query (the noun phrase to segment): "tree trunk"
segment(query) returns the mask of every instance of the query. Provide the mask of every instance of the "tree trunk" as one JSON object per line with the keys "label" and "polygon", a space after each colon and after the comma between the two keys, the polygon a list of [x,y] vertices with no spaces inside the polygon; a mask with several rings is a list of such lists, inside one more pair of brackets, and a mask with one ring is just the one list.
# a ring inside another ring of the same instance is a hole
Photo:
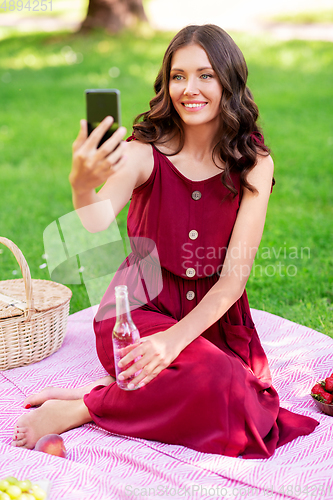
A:
{"label": "tree trunk", "polygon": [[143,7],[142,0],[89,0],[89,3],[87,15],[80,28],[80,31],[86,32],[94,28],[103,28],[112,33],[116,33],[125,28],[130,27],[136,24],[140,21],[148,21]]}

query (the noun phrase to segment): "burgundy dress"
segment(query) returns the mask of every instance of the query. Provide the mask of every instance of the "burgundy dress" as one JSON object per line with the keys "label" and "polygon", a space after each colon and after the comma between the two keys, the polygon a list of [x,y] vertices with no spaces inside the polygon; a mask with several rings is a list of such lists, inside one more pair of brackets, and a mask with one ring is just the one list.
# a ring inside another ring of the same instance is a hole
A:
{"label": "burgundy dress", "polygon": [[[114,383],[94,388],[84,399],[93,421],[101,427],[113,433],[184,446],[203,452],[246,458],[269,458],[276,448],[300,436],[310,434],[319,423],[314,419],[293,413],[280,407],[278,394],[272,386],[269,366],[252,320],[246,292],[242,295],[219,320],[186,347],[173,362],[145,387],[134,391],[124,391]],[[132,252],[115,275],[102,300],[94,322],[97,350],[100,361],[110,375],[115,376],[112,341],[112,332],[115,321],[114,287],[119,284],[128,284],[133,320],[143,337],[169,328],[193,309],[216,282],[224,259],[240,203],[240,196],[223,198],[229,193],[220,180],[220,174],[202,181],[191,181],[179,172],[168,158],[153,148],[154,168],[148,180],[134,191],[128,214],[128,233],[131,242]],[[240,191],[239,174],[232,174],[235,188]]]}

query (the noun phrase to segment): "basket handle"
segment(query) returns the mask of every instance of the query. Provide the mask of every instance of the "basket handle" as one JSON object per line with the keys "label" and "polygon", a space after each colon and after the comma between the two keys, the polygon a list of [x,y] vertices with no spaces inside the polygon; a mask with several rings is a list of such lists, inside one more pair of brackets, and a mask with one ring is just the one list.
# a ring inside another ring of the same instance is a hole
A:
{"label": "basket handle", "polygon": [[12,241],[4,237],[0,237],[0,242],[4,245],[9,248],[15,257],[20,267],[22,274],[25,286],[26,297],[27,301],[27,307],[25,311],[25,321],[30,321],[32,314],[35,310],[34,308],[34,304],[31,275],[29,267],[26,260],[21,251]]}

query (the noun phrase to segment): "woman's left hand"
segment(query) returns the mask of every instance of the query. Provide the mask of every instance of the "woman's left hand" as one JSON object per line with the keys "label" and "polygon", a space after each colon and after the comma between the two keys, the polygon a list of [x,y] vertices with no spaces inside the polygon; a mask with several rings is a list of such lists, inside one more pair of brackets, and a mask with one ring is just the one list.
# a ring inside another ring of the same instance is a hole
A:
{"label": "woman's left hand", "polygon": [[129,353],[124,356],[118,364],[121,369],[136,359],[138,360],[119,375],[119,380],[126,380],[137,372],[141,372],[129,383],[128,389],[133,389],[138,386],[142,387],[155,378],[160,372],[171,364],[174,359],[178,356],[181,351],[180,345],[174,341],[169,329],[146,337],[141,338],[139,344],[135,344]]}

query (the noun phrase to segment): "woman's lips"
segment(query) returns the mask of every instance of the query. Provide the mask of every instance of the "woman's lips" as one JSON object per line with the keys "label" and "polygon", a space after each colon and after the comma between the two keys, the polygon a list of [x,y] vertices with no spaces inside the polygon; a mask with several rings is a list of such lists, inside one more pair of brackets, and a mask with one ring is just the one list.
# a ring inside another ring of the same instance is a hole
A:
{"label": "woman's lips", "polygon": [[203,108],[207,105],[207,102],[181,102],[182,106],[186,109],[190,111],[197,111]]}

